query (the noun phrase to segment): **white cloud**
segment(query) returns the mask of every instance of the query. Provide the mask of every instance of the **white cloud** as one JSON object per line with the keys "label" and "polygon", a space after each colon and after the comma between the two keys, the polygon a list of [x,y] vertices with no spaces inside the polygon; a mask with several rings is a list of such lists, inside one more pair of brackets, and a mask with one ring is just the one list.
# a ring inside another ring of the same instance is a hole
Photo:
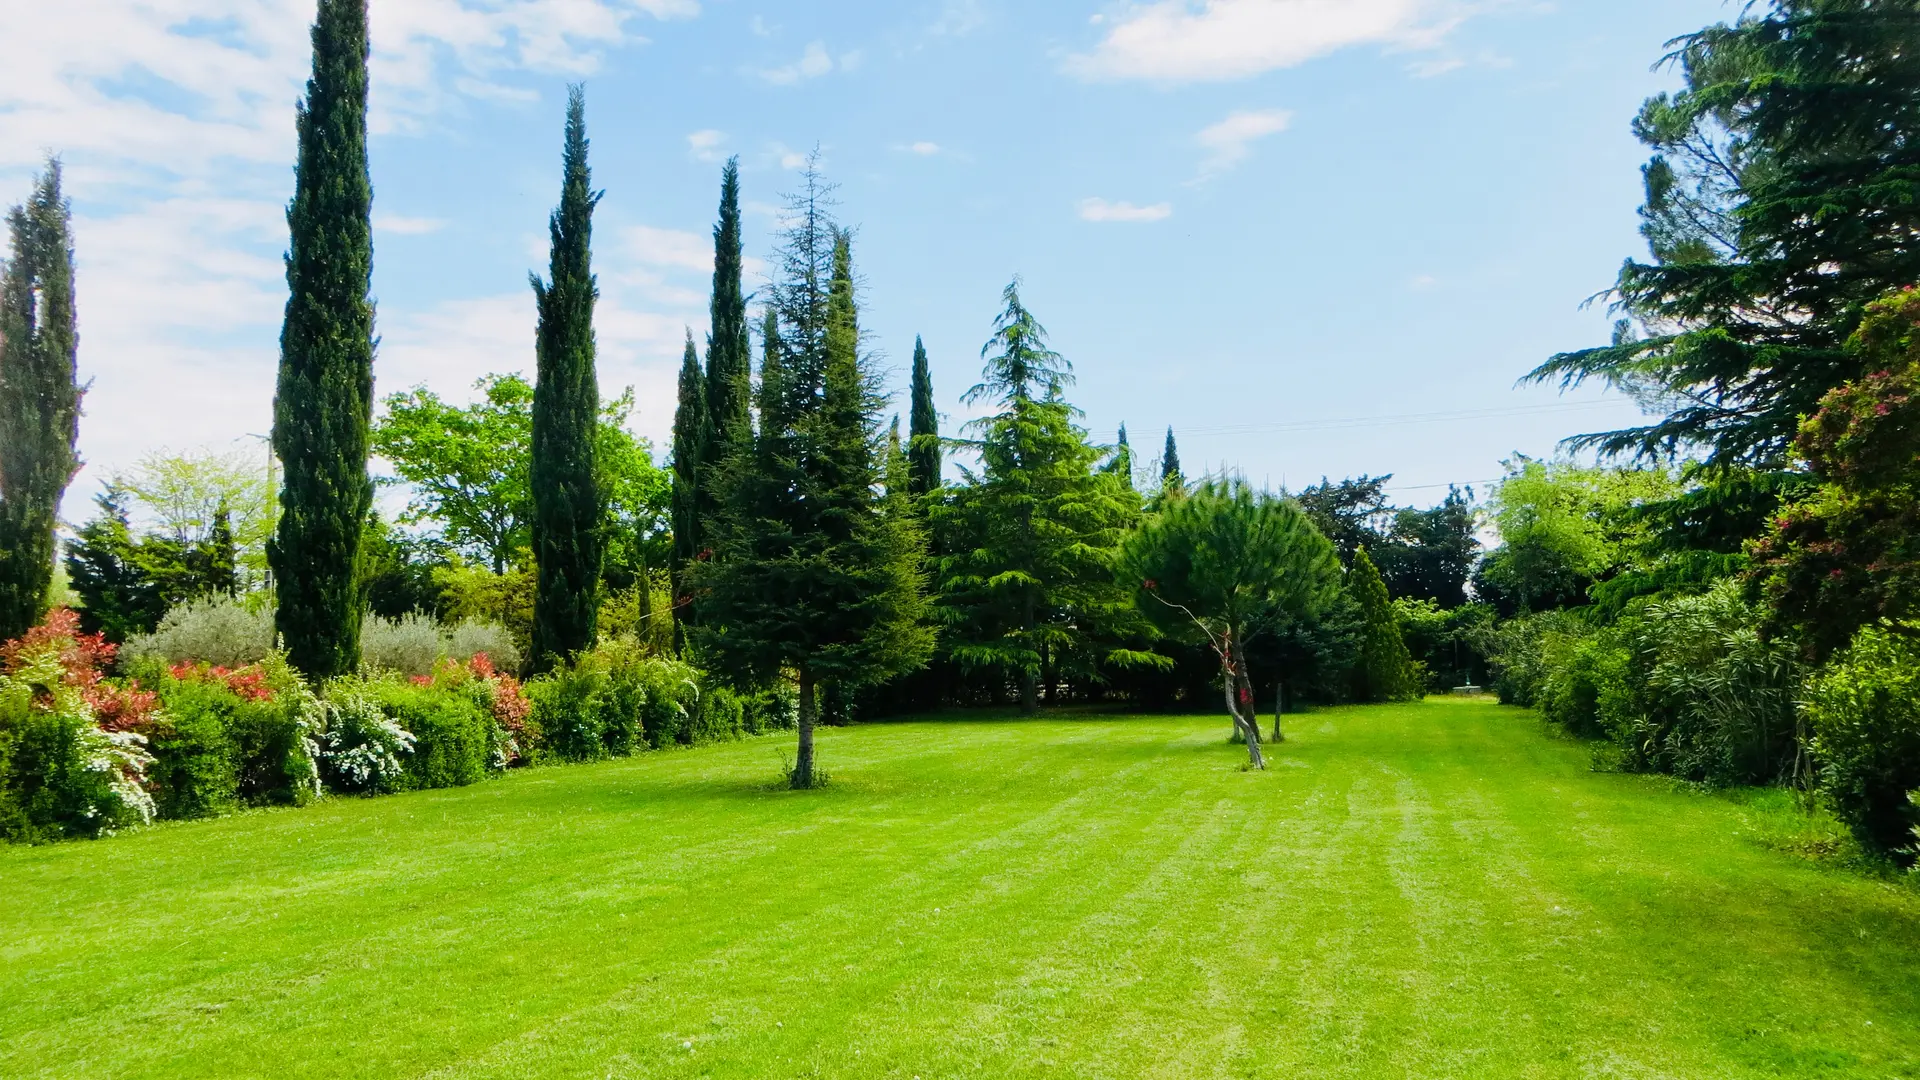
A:
{"label": "white cloud", "polygon": [[928,29],[928,34],[935,36],[964,36],[978,29],[986,23],[987,18],[980,0],[945,0],[940,14]]}
{"label": "white cloud", "polygon": [[381,214],[376,214],[373,220],[374,228],[378,231],[399,235],[424,235],[439,231],[448,224],[444,219]]}
{"label": "white cloud", "polygon": [[622,230],[627,253],[645,265],[673,268],[711,274],[713,267],[713,242],[711,238],[688,232],[644,226],[633,226]]}
{"label": "white cloud", "polygon": [[1124,201],[1113,202],[1097,197],[1083,199],[1079,205],[1079,218],[1091,222],[1124,222],[1128,223],[1155,222],[1166,219],[1172,212],[1171,204],[1165,202],[1142,206]]}
{"label": "white cloud", "polygon": [[1224,119],[1200,131],[1196,136],[1197,143],[1211,153],[1202,163],[1200,169],[1202,179],[1232,169],[1248,156],[1252,143],[1286,130],[1291,124],[1293,112],[1282,109],[1236,111]]}
{"label": "white cloud", "polygon": [[933,156],[941,153],[941,147],[937,143],[922,140],[912,143],[907,147],[912,153],[923,156]]}
{"label": "white cloud", "polygon": [[717,130],[707,129],[690,133],[686,138],[691,156],[696,160],[704,162],[715,162],[721,160],[720,147],[725,143],[725,134]]}
{"label": "white cloud", "polygon": [[1146,79],[1167,82],[1232,80],[1291,66],[1352,46],[1374,44],[1405,48],[1431,47],[1470,11],[1465,0],[1161,0],[1127,9],[1112,20],[1095,23],[1108,28],[1093,52],[1068,57],[1067,70],[1086,79]]}
{"label": "white cloud", "polygon": [[[310,67],[312,0],[63,0],[7,20],[0,38],[0,203],[19,199],[45,150],[61,153],[74,206],[82,327],[81,366],[93,382],[81,431],[90,479],[124,466],[152,447],[185,440],[217,442],[263,430],[270,421],[278,326],[285,300],[282,255],[294,143],[293,110]],[[594,70],[605,50],[639,42],[639,19],[695,16],[696,0],[384,0],[371,5],[372,130],[405,133],[459,98],[522,99],[534,93],[516,80],[520,71],[578,74]],[[423,233],[440,226],[434,219],[382,215],[377,226],[387,233]],[[404,328],[408,313],[383,306],[383,321]],[[84,511],[85,485],[76,485],[68,506]]]}
{"label": "white cloud", "polygon": [[761,15],[756,14],[749,19],[748,28],[751,33],[759,37],[771,37],[776,29],[771,27]]}
{"label": "white cloud", "polygon": [[802,56],[793,63],[777,68],[760,70],[759,74],[762,79],[776,85],[790,85],[826,75],[834,70],[834,62],[823,42],[815,41],[806,46]]}

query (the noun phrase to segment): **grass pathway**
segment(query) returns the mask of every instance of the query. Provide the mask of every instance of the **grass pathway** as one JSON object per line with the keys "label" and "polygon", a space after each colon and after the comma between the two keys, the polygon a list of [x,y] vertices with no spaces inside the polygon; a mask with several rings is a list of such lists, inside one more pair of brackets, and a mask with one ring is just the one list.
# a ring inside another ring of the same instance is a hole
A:
{"label": "grass pathway", "polygon": [[1300,716],[1267,774],[1241,773],[1220,719],[1159,717],[883,725],[823,734],[830,788],[805,795],[771,790],[780,743],[763,741],[514,775],[474,787],[155,828],[101,842],[0,851],[0,1077],[902,1077],[1920,1077],[1920,891],[1823,869],[1754,843],[1734,802],[1676,792],[1656,780],[1589,773],[1583,749],[1548,737],[1528,714],[1475,703],[1437,702]]}

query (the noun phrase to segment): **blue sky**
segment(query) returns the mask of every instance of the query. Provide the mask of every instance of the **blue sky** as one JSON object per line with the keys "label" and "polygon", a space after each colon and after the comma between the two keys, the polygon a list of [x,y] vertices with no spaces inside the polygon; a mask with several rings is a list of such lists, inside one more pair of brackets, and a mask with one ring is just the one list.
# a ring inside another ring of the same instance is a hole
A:
{"label": "blue sky", "polygon": [[[988,0],[373,0],[378,382],[383,393],[423,383],[457,398],[483,373],[530,369],[533,310],[526,272],[544,264],[545,218],[555,199],[564,85],[586,82],[596,184],[607,191],[596,221],[603,386],[639,391],[635,428],[664,448],[683,327],[702,333],[720,160],[741,156],[752,256],[770,252],[777,206],[803,153],[816,146],[856,239],[871,343],[902,385],[915,334],[925,335],[943,408],[958,425],[1000,291],[1012,275],[1080,376],[1074,398],[1100,436],[1124,422],[1149,457],[1171,423],[1190,473],[1227,466],[1294,488],[1323,476],[1391,473],[1401,502],[1434,502],[1449,482],[1486,481],[1513,450],[1545,455],[1563,435],[1632,421],[1628,402],[1513,385],[1550,352],[1604,341],[1608,315],[1581,307],[1641,245],[1635,231],[1641,151],[1627,129],[1639,101],[1675,79],[1649,69],[1667,39],[1733,14],[1720,0],[1170,0],[1158,3]],[[68,0],[14,14],[0,40],[0,201],[19,201],[43,150],[65,155],[77,224],[83,374],[93,379],[81,440],[89,465],[66,509],[76,517],[99,480],[155,448],[236,447],[269,424],[292,159],[292,105],[306,73],[310,0]]]}

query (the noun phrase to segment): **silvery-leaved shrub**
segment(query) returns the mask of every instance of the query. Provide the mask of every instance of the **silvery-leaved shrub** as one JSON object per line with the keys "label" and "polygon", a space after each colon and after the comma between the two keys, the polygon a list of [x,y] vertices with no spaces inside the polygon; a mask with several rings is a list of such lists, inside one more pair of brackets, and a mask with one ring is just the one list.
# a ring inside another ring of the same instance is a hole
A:
{"label": "silvery-leaved shrub", "polygon": [[136,636],[127,643],[120,655],[129,660],[153,656],[170,664],[205,663],[218,667],[239,668],[258,663],[274,653],[275,633],[272,610],[259,599],[249,602],[227,596],[214,596],[181,603],[167,613],[153,634]]}
{"label": "silvery-leaved shrub", "polygon": [[395,621],[371,614],[363,619],[360,643],[363,666],[371,670],[410,676],[426,676],[431,674],[436,663],[446,654],[446,643],[440,625],[429,616],[408,613]]}
{"label": "silvery-leaved shrub", "polygon": [[401,786],[405,771],[401,757],[413,753],[415,737],[386,714],[372,697],[356,686],[345,682],[331,689],[323,702],[323,723],[316,739],[321,774],[329,787],[341,792],[372,793],[391,791]]}
{"label": "silvery-leaved shrub", "polygon": [[462,663],[470,663],[475,656],[485,655],[494,669],[510,672],[520,669],[522,658],[510,632],[501,624],[471,620],[465,620],[451,628],[447,638],[446,655]]}

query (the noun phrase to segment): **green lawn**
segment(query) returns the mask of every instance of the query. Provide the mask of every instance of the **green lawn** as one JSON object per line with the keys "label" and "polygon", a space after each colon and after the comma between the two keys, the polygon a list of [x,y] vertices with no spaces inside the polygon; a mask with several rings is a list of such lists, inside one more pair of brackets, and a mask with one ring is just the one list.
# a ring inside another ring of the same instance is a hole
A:
{"label": "green lawn", "polygon": [[1586,749],[1548,736],[1529,714],[1476,703],[1439,702],[1298,716],[1269,773],[1242,773],[1220,717],[921,722],[825,732],[821,745],[831,787],[811,794],[772,790],[784,738],[519,774],[480,786],[156,828],[96,843],[0,850],[0,1076],[11,1077],[1013,1077],[1920,1077],[1920,890],[1819,867],[1756,842],[1736,801],[1675,791],[1659,781],[1589,772]]}

